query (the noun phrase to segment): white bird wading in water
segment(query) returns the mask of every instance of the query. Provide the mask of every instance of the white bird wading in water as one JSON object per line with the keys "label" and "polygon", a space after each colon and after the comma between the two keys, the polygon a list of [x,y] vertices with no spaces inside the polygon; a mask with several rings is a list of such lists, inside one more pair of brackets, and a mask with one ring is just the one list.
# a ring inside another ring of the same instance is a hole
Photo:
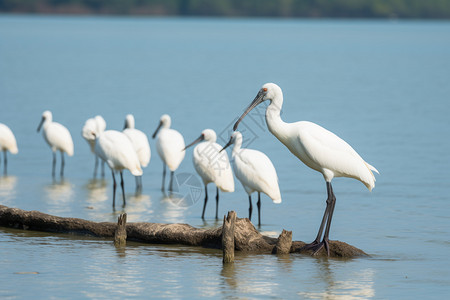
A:
{"label": "white bird wading in water", "polygon": [[234,144],[232,152],[232,165],[235,174],[243,186],[249,197],[249,218],[251,221],[252,209],[252,205],[251,194],[256,191],[258,192],[258,200],[257,204],[258,212],[258,226],[261,226],[261,198],[260,193],[262,192],[270,197],[274,203],[281,203],[282,200],[278,183],[278,177],[275,168],[270,160],[263,152],[251,149],[245,149],[241,148],[243,140],[241,132],[235,131],[230,138],[229,142],[225,145],[221,151],[223,150],[232,144]]}
{"label": "white bird wading in water", "polygon": [[184,148],[186,149],[197,143],[202,142],[194,148],[193,155],[193,163],[196,170],[202,179],[205,186],[205,196],[202,214],[202,219],[204,219],[205,210],[208,198],[207,185],[212,182],[216,185],[216,219],[218,219],[219,189],[223,192],[234,192],[234,180],[228,156],[226,152],[220,153],[222,147],[218,144],[216,142],[217,137],[215,132],[211,129],[204,129],[200,137]]}
{"label": "white bird wading in water", "polygon": [[164,193],[165,187],[166,165],[168,166],[171,172],[170,179],[169,187],[169,191],[173,191],[173,176],[175,171],[179,166],[185,156],[185,144],[183,136],[179,132],[175,130],[170,128],[171,124],[171,119],[169,115],[165,114],[161,116],[159,124],[152,137],[154,139],[158,134],[156,145],[158,153],[163,162],[163,174],[162,185],[161,189]]}
{"label": "white bird wading in water", "polygon": [[[294,123],[287,123],[282,120],[280,116],[281,108],[283,104],[283,96],[281,88],[277,85],[273,83],[265,83],[255,98],[234,125],[233,129],[236,130],[242,119],[256,106],[266,100],[271,101],[266,110],[266,120],[269,131],[293,153],[298,158],[309,167],[321,173],[325,179],[328,197],[326,201],[326,208],[324,214],[316,239],[311,243],[305,246],[304,250],[311,249],[315,256],[324,246],[329,256],[329,232],[336,200],[332,187],[331,182],[334,177],[347,177],[356,179],[360,181],[371,191],[375,185],[375,177],[372,171],[379,173],[375,168],[363,160],[359,154],[347,143],[333,133],[314,123],[306,121],[302,121]],[[325,231],[321,242],[320,239],[325,226]]]}
{"label": "white bird wading in water", "polygon": [[55,177],[56,157],[56,151],[60,150],[61,156],[61,163],[60,176],[63,177],[64,171],[64,152],[66,152],[68,156],[72,156],[74,153],[74,146],[71,135],[68,129],[62,125],[56,122],[52,122],[52,113],[47,110],[42,115],[42,119],[37,129],[38,133],[43,126],[43,136],[45,140],[51,148],[53,153],[52,176]]}
{"label": "white bird wading in water", "polygon": [[[123,207],[125,207],[126,203],[124,188],[123,174],[123,170],[127,169],[135,176],[141,176],[143,172],[137,155],[130,140],[124,133],[114,130],[107,130],[96,137],[95,152],[100,158],[106,162],[112,171],[113,183],[113,207],[115,207],[115,202],[116,182],[114,172],[118,171],[120,173],[122,193],[123,203]],[[96,135],[93,131],[92,135]]]}
{"label": "white bird wading in water", "polygon": [[[135,120],[133,114],[128,114],[126,117],[123,133],[129,138],[137,154],[140,163],[143,168],[147,167],[150,161],[151,156],[151,152],[149,142],[146,134],[140,130],[135,128]],[[142,176],[136,176],[136,192],[139,193],[142,191]]]}

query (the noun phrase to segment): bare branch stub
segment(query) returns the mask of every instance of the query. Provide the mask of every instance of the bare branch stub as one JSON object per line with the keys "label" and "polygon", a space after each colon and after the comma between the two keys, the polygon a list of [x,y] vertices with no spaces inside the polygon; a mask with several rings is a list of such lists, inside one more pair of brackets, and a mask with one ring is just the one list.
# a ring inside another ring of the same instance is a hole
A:
{"label": "bare branch stub", "polygon": [[114,243],[116,247],[123,246],[127,245],[126,244],[127,234],[126,228],[127,214],[125,213],[120,215],[119,214],[117,227],[114,236]]}
{"label": "bare branch stub", "polygon": [[236,213],[235,211],[230,211],[226,217],[224,215],[224,220],[222,230],[222,236],[223,258],[223,263],[227,263],[234,262],[234,256],[235,242],[234,235],[235,231]]}

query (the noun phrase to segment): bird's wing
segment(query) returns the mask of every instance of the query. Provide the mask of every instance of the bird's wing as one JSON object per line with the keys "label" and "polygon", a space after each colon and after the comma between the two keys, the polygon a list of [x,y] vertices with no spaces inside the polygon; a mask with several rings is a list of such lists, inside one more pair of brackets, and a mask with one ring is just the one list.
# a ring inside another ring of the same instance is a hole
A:
{"label": "bird's wing", "polygon": [[135,129],[125,129],[123,132],[130,140],[138,156],[140,163],[143,167],[147,166],[150,160],[151,153],[148,138],[142,131]]}
{"label": "bird's wing", "polygon": [[158,152],[163,160],[168,166],[171,171],[176,170],[184,158],[185,154],[184,150],[185,145],[183,136],[177,131],[172,129],[162,129],[158,137]]}
{"label": "bird's wing", "polygon": [[251,189],[261,191],[269,196],[273,201],[278,203],[281,202],[280,190],[279,189],[277,173],[270,159],[263,153],[259,151],[251,149],[243,149],[234,156],[235,162],[235,173],[238,178],[243,184],[245,186],[249,186]]}
{"label": "bird's wing", "polygon": [[142,170],[136,153],[131,143],[127,137],[120,132],[116,131],[105,131],[97,140],[95,150],[96,154],[100,156],[104,160],[105,160],[112,169],[128,169],[133,175],[137,176],[142,175]]}
{"label": "bird's wing", "polygon": [[59,150],[65,151],[69,156],[73,156],[74,148],[73,141],[70,133],[68,129],[62,125],[53,121],[49,126],[46,133],[46,139],[48,140],[49,144],[55,147]]}
{"label": "bird's wing", "polygon": [[311,165],[305,162],[307,165],[321,172],[326,176],[330,176],[326,173],[332,171],[330,180],[334,177],[349,177],[357,179],[361,181],[367,185],[374,181],[374,177],[368,165],[354,149],[346,142],[333,133],[316,124],[309,122],[301,126],[298,132],[298,141],[303,148],[308,160]]}
{"label": "bird's wing", "polygon": [[214,182],[223,192],[234,192],[234,179],[227,153],[225,151],[219,152],[222,148],[218,143],[203,142],[195,147],[193,155],[194,166],[197,172],[202,178],[205,183]]}

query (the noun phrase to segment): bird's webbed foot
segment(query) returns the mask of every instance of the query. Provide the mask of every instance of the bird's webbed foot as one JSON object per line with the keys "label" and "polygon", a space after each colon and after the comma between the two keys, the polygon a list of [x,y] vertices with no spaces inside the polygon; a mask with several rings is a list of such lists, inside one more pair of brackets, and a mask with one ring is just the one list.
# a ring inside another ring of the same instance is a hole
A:
{"label": "bird's webbed foot", "polygon": [[328,257],[330,254],[329,240],[328,239],[324,239],[320,242],[319,242],[316,240],[311,243],[307,244],[301,248],[301,251],[308,251],[308,250],[312,251],[312,256],[314,256],[318,255],[318,254],[322,248],[325,248],[325,252],[326,250]]}

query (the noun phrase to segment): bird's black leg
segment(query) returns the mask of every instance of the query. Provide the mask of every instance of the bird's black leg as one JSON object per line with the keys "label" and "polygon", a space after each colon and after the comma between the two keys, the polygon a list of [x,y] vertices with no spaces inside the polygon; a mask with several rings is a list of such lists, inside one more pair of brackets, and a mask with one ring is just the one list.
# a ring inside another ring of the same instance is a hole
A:
{"label": "bird's black leg", "polygon": [[261,211],[260,213],[261,205],[261,201],[260,192],[258,192],[258,200],[257,204],[258,210],[258,226],[261,226]]}
{"label": "bird's black leg", "polygon": [[113,186],[113,207],[115,207],[115,194],[117,185],[116,182],[114,172],[112,169]]}
{"label": "bird's black leg", "polygon": [[64,154],[61,150],[60,154],[61,152],[61,168],[60,173],[61,179],[64,175],[64,169],[65,163],[64,158]]}
{"label": "bird's black leg", "polygon": [[7,151],[5,150],[3,151],[4,155],[4,174],[6,177],[7,173]]}
{"label": "bird's black leg", "polygon": [[164,192],[165,192],[165,184],[166,170],[166,166],[163,162],[163,171],[162,180],[162,184],[161,191]]}
{"label": "bird's black leg", "polygon": [[173,181],[174,171],[171,171],[170,177],[169,190],[171,193],[173,190]]}
{"label": "bird's black leg", "polygon": [[121,185],[122,191],[123,203],[123,207],[127,206],[126,205],[125,193],[124,188],[123,173],[123,171],[120,171]]}
{"label": "bird's black leg", "polygon": [[251,222],[252,210],[253,210],[252,205],[251,195],[249,195],[249,219]]}
{"label": "bird's black leg", "polygon": [[56,152],[53,152],[53,156],[52,169],[52,176],[54,179],[55,175],[56,161]]}
{"label": "bird's black leg", "polygon": [[215,217],[217,221],[218,218],[218,214],[219,198],[219,188],[216,187],[216,215]]}
{"label": "bird's black leg", "polygon": [[207,203],[208,197],[207,185],[205,185],[205,196],[203,209],[202,214],[202,219],[204,219],[204,216]]}
{"label": "bird's black leg", "polygon": [[[328,216],[328,218],[322,243],[323,243],[327,252],[327,253],[329,257],[330,252],[329,247],[329,233],[331,225],[331,223],[334,211],[336,200],[331,184],[332,183],[327,183],[328,191],[328,198],[331,199],[330,210]],[[319,251],[317,250],[316,250],[315,254]]]}
{"label": "bird's black leg", "polygon": [[[333,192],[332,187],[330,182],[327,182],[327,192],[328,196],[326,202],[327,205],[325,210],[319,230],[315,240],[311,243],[304,246],[301,250],[313,250],[313,255],[316,255],[325,245],[328,255],[329,255],[328,235],[331,224],[332,215],[334,210],[334,207],[336,199]],[[326,223],[325,234],[323,239],[321,243],[320,240]]]}
{"label": "bird's black leg", "polygon": [[95,179],[97,174],[98,162],[99,159],[97,155],[95,155],[95,164],[93,178]]}

